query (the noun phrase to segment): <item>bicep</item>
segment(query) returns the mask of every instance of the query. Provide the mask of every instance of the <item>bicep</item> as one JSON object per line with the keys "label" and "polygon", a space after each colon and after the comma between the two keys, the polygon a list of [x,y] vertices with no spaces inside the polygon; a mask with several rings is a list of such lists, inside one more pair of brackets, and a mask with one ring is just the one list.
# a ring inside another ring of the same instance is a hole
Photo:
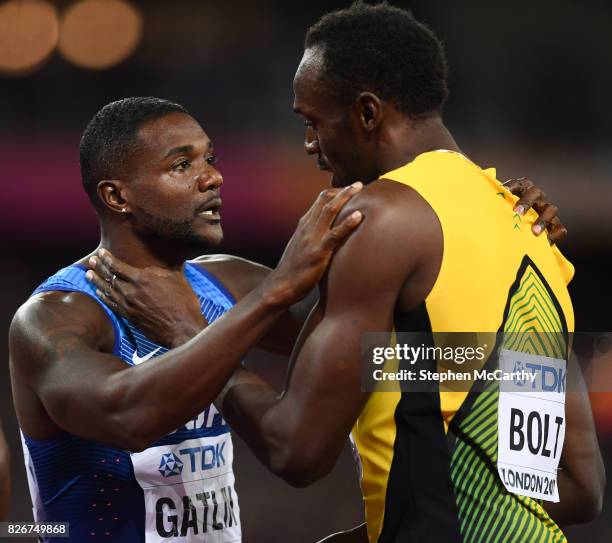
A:
{"label": "bicep", "polygon": [[127,370],[128,366],[115,357],[107,354],[98,352],[81,343],[75,338],[64,337],[61,341],[62,346],[57,355],[49,355],[42,360],[32,387],[51,419],[62,429],[85,438],[100,439],[100,429],[108,427],[120,401],[113,385],[119,373]]}
{"label": "bicep", "polygon": [[265,423],[266,432],[274,439],[275,432],[280,432],[284,441],[290,443],[296,469],[303,471],[305,465],[314,469],[317,475],[314,480],[328,473],[335,463],[343,448],[353,425],[368,398],[368,394],[361,391],[360,378],[360,336],[357,326],[351,326],[350,320],[339,316],[332,318],[326,317],[318,323],[304,341],[294,363],[288,384],[277,409],[273,410]]}
{"label": "bicep", "polygon": [[307,415],[304,425],[308,426],[312,422],[333,412],[335,416],[350,417],[354,412],[358,412],[363,398],[360,383],[360,326],[347,315],[348,319],[339,315],[334,317],[328,317],[319,322],[303,343],[295,361],[284,399],[285,401],[295,404],[294,408]]}
{"label": "bicep", "polygon": [[[394,310],[398,295],[414,263],[395,250],[396,238],[385,234],[390,229],[382,228],[389,219],[373,212],[370,224],[365,224],[353,234],[334,256],[321,287],[322,294],[318,310],[310,317],[320,320],[305,339],[297,356],[286,393],[287,401],[293,402],[292,409],[300,415],[302,421],[301,436],[312,423],[321,428],[321,439],[345,438],[364,405],[368,395],[361,391],[361,350],[364,333],[392,331]],[[364,262],[363,254],[381,255]]]}
{"label": "bicep", "polygon": [[[283,401],[290,408],[289,412],[297,415],[293,439],[304,441],[303,446],[313,449],[312,455],[325,456],[327,452],[333,457],[338,455],[352,427],[368,398],[369,394],[362,391],[361,381],[362,369],[361,349],[363,334],[372,331],[387,331],[392,328],[393,300],[391,296],[379,295],[379,291],[371,290],[369,296],[344,301],[327,299],[324,307],[314,311],[310,318],[315,322],[297,354]],[[311,327],[311,319],[305,326],[308,331]],[[313,433],[311,429],[317,427],[317,432]]]}

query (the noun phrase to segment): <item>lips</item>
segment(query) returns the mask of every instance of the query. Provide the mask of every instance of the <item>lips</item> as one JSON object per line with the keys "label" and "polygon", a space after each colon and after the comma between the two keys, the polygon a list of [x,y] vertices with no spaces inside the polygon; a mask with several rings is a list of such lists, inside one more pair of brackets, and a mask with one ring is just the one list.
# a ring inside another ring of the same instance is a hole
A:
{"label": "lips", "polygon": [[205,218],[209,220],[220,220],[220,211],[222,203],[221,199],[218,197],[210,199],[205,205],[201,206],[196,210],[196,214],[201,217]]}

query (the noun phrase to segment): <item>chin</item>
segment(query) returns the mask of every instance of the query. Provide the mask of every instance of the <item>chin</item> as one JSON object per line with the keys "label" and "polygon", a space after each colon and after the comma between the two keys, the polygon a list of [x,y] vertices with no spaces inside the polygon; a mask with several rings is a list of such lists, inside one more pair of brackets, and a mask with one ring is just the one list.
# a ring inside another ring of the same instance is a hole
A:
{"label": "chin", "polygon": [[213,238],[208,240],[208,244],[210,248],[215,248],[221,245],[223,241],[223,234],[221,233],[220,235],[216,236]]}
{"label": "chin", "polygon": [[199,232],[197,237],[202,244],[203,245],[209,248],[213,248],[217,247],[222,243],[223,239],[223,232],[220,224],[218,225],[212,225],[206,228],[204,232]]}

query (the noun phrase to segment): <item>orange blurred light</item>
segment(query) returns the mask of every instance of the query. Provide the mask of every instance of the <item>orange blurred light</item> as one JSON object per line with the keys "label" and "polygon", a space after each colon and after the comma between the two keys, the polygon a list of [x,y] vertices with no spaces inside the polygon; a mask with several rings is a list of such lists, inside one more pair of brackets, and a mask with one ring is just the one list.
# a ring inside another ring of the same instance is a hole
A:
{"label": "orange blurred light", "polygon": [[142,19],[140,13],[127,2],[120,0],[83,0],[70,7],[63,17],[61,24],[59,47],[60,52],[68,61],[85,68],[96,70],[108,68],[119,63],[124,60],[134,51],[142,36]]}
{"label": "orange blurred light", "polygon": [[58,40],[58,18],[54,7],[47,2],[39,0],[12,0],[0,6],[0,73],[13,76],[25,75],[41,65],[47,59],[54,49]]}

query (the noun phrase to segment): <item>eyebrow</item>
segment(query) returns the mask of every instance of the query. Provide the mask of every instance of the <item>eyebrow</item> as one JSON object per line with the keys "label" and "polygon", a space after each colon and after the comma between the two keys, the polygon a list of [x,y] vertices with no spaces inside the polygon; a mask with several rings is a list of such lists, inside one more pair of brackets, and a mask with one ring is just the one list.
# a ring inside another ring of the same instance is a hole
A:
{"label": "eyebrow", "polygon": [[[192,152],[194,150],[194,146],[190,144],[184,145],[175,147],[169,150],[164,158],[168,158],[168,157],[179,154]],[[213,146],[212,141],[208,141],[207,149],[208,151],[212,150]]]}
{"label": "eyebrow", "polygon": [[171,149],[168,152],[164,158],[167,158],[173,155],[177,154],[186,153],[192,151],[193,151],[194,147],[193,145],[184,145],[182,146],[178,146]]}

